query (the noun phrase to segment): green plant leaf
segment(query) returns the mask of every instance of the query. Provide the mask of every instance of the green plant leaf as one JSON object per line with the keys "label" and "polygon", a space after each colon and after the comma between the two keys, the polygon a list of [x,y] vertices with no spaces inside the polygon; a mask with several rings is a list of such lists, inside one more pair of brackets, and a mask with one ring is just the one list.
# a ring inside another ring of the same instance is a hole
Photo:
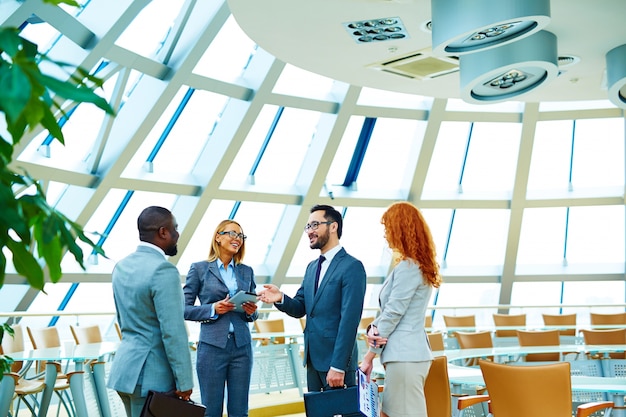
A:
{"label": "green plant leaf", "polygon": [[32,254],[28,251],[24,245],[9,238],[7,242],[7,246],[13,255],[13,264],[19,274],[25,276],[30,286],[36,289],[43,291],[44,287],[44,277],[42,268]]}
{"label": "green plant leaf", "polygon": [[13,66],[10,68],[2,68],[0,71],[0,110],[4,111],[6,116],[9,120],[9,123],[13,123],[17,120],[29,101],[31,94],[31,84],[29,79],[19,66]]}
{"label": "green plant leaf", "polygon": [[48,268],[50,276],[50,280],[53,282],[58,282],[62,276],[61,263],[63,255],[62,245],[59,238],[56,234],[49,243],[42,245],[38,245],[38,249],[40,254],[44,259]]}
{"label": "green plant leaf", "polygon": [[94,91],[85,86],[78,85],[68,82],[64,82],[49,76],[42,74],[37,77],[40,83],[62,97],[78,102],[86,102],[94,104],[103,110],[110,114],[114,114],[113,110],[105,99],[94,93]]}
{"label": "green plant leaf", "polygon": [[6,267],[7,261],[6,263],[6,258],[2,251],[0,249],[0,289],[4,284],[4,283]]}

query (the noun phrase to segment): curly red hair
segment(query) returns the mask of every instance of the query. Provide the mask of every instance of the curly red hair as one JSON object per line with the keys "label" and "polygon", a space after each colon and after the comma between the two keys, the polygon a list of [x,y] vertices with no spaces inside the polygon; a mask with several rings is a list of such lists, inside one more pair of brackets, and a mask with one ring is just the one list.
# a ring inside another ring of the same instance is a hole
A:
{"label": "curly red hair", "polygon": [[438,265],[436,261],[436,250],[430,230],[419,209],[409,202],[398,202],[391,205],[382,216],[381,221],[385,228],[385,236],[390,248],[399,254],[399,260],[411,259],[417,263],[426,281],[435,288],[439,287],[441,283],[441,278]]}

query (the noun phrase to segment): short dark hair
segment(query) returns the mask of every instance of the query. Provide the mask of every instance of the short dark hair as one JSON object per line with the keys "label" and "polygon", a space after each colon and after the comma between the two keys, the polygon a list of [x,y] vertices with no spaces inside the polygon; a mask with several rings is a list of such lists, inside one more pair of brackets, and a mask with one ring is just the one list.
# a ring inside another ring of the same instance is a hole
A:
{"label": "short dark hair", "polygon": [[338,224],[337,232],[339,240],[342,236],[342,232],[343,220],[341,214],[333,207],[329,205],[315,205],[310,209],[310,213],[313,213],[317,211],[324,211],[324,218],[328,221],[332,221]]}
{"label": "short dark hair", "polygon": [[173,217],[172,213],[168,209],[157,206],[151,206],[144,209],[139,216],[137,220],[137,224],[140,240],[143,241],[152,243],[157,232],[162,227],[168,227]]}

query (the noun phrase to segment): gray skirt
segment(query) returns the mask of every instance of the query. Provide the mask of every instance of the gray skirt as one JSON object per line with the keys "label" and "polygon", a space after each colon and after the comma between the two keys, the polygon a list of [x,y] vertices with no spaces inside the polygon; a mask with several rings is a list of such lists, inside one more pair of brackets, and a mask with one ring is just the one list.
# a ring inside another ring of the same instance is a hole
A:
{"label": "gray skirt", "polygon": [[425,361],[421,362],[387,362],[385,365],[385,375],[384,390],[382,404],[382,411],[390,417],[427,417],[427,411],[424,393],[424,385],[431,365],[431,361]]}

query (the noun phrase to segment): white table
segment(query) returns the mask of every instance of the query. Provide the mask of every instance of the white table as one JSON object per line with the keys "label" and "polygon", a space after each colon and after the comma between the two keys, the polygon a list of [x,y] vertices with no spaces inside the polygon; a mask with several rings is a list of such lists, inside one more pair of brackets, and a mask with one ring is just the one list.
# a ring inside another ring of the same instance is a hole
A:
{"label": "white table", "polygon": [[[68,349],[61,347],[37,349],[11,353],[9,356],[15,360],[27,362],[46,361],[45,381],[46,387],[43,392],[37,416],[46,416],[49,406],[57,376],[57,369],[53,362],[66,361],[74,361],[75,371],[83,371],[85,361],[100,361],[92,364],[90,370],[93,374],[99,408],[103,417],[110,417],[110,411],[104,378],[104,365],[103,360],[108,356],[116,351],[120,342],[100,342],[102,343],[85,344],[68,346]],[[88,417],[84,393],[84,380],[82,374],[77,374],[70,377],[70,388],[77,417]],[[12,378],[3,377],[0,387],[0,416],[8,415],[8,411],[15,388]]]}

